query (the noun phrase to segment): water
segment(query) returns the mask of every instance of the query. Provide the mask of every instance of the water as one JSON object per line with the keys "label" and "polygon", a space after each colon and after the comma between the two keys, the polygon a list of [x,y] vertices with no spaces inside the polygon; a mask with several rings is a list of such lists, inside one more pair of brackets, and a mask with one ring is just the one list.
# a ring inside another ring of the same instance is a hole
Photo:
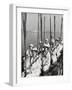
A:
{"label": "water", "polygon": [[[32,32],[32,31],[31,32],[30,31],[26,33],[26,49],[28,49],[29,46],[29,44],[33,44],[35,47],[37,47],[37,40],[39,42],[41,40],[41,37],[39,32],[39,38],[38,38],[38,32]],[[22,36],[22,55],[24,55],[24,39],[23,36]],[[50,42],[50,32],[45,32],[45,38],[48,38]],[[58,38],[60,36],[60,33],[59,32],[56,32],[56,34],[55,34],[56,36],[55,37]],[[42,39],[44,43],[44,32],[42,33]],[[54,37],[54,32],[51,33],[52,37]],[[23,34],[22,35],[23,35]]]}

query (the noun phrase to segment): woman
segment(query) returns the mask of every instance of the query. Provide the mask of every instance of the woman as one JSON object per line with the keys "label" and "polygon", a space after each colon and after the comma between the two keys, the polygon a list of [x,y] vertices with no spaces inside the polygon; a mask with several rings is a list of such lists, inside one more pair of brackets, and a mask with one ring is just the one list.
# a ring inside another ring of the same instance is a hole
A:
{"label": "woman", "polygon": [[38,51],[37,48],[33,48],[32,53],[33,51],[33,55],[31,61],[31,73],[28,75],[26,76],[29,77],[39,76],[41,72],[41,59],[38,55],[38,53],[37,55]]}

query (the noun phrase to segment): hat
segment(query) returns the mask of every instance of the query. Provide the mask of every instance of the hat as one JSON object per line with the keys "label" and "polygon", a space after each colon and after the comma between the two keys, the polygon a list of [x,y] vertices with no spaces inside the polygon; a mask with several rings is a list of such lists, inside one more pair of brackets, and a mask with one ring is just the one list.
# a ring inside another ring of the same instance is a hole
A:
{"label": "hat", "polygon": [[63,45],[63,40],[61,42]]}
{"label": "hat", "polygon": [[34,51],[38,51],[38,50],[35,46],[32,50]]}
{"label": "hat", "polygon": [[50,41],[47,39],[45,39],[45,41]]}
{"label": "hat", "polygon": [[44,48],[42,48],[42,51],[44,51]]}
{"label": "hat", "polygon": [[35,45],[31,44],[30,43],[29,47],[33,47]]}
{"label": "hat", "polygon": [[49,48],[51,46],[48,44],[44,44],[44,48],[45,47]]}
{"label": "hat", "polygon": [[39,44],[42,44],[44,42],[40,41]]}
{"label": "hat", "polygon": [[53,39],[51,39],[51,42],[54,43],[56,41]]}
{"label": "hat", "polygon": [[59,39],[57,37],[55,41],[59,41]]}
{"label": "hat", "polygon": [[48,44],[44,43],[44,48],[45,46],[50,47],[50,46],[49,42]]}

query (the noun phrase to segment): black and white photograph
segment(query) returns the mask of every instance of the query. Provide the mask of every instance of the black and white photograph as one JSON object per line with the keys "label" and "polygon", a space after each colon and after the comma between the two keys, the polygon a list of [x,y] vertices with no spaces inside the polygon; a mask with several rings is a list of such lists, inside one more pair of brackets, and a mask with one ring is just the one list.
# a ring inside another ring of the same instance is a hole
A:
{"label": "black and white photograph", "polygon": [[46,76],[63,76],[63,14],[59,14],[37,13],[25,12],[21,12],[21,75],[22,79],[24,77],[38,77],[43,76],[41,77]]}

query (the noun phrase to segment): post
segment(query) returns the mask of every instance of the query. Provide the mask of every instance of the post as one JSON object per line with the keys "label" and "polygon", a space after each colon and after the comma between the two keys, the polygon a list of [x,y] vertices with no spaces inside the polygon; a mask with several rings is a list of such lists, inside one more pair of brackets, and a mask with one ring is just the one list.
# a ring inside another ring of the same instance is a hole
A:
{"label": "post", "polygon": [[61,29],[60,36],[62,40],[63,37],[63,15],[61,18]]}
{"label": "post", "polygon": [[41,36],[41,42],[42,40],[42,15],[40,13],[40,24],[41,28],[40,26]]}
{"label": "post", "polygon": [[51,30],[51,15],[50,18],[50,46],[51,44],[51,37],[52,39]]}
{"label": "post", "polygon": [[44,41],[45,39],[45,15],[44,17]]}
{"label": "post", "polygon": [[56,17],[54,15],[54,40],[55,38],[55,31],[56,27],[55,29],[55,23]]}
{"label": "post", "polygon": [[[41,37],[41,42],[42,40],[42,15],[40,13],[40,25]],[[41,58],[42,64],[41,74],[43,77],[43,61],[42,57]],[[42,45],[41,47],[41,56],[42,56]]]}
{"label": "post", "polygon": [[[25,59],[24,63],[25,69],[24,68],[25,76],[26,78],[26,25],[27,15],[28,14],[24,13],[23,20],[23,25],[24,37],[24,55]],[[22,14],[23,14],[23,13],[22,12]]]}
{"label": "post", "polygon": [[37,39],[37,47],[38,49],[39,37],[39,12],[38,15],[38,28]]}

